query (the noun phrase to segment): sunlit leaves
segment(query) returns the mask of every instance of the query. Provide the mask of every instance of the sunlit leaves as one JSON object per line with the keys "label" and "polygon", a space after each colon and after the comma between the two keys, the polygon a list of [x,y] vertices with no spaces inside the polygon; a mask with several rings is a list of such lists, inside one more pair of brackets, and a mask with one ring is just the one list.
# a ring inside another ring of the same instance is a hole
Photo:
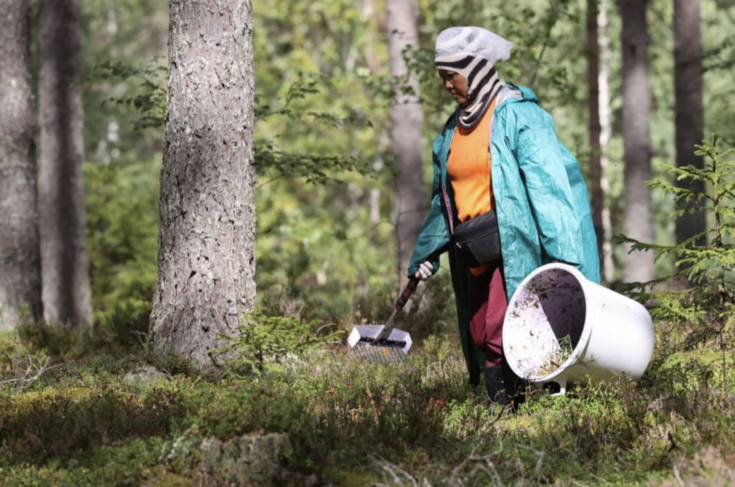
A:
{"label": "sunlit leaves", "polygon": [[[658,320],[681,322],[694,326],[689,339],[692,346],[717,338],[722,339],[726,324],[732,321],[731,314],[735,301],[735,243],[732,238],[735,221],[733,186],[735,182],[735,149],[722,149],[720,137],[715,136],[698,147],[697,154],[708,158],[703,168],[691,166],[676,167],[662,164],[663,169],[680,181],[695,181],[704,183],[705,192],[681,188],[659,179],[646,183],[652,188],[673,196],[677,202],[703,202],[686,210],[675,211],[672,216],[678,218],[686,213],[703,212],[711,214],[710,224],[706,231],[692,237],[677,245],[667,246],[645,243],[623,236],[619,240],[631,244],[631,251],[655,251],[657,259],[667,256],[674,256],[675,263],[674,281],[684,279],[690,283],[690,287],[682,291],[668,291],[651,294],[638,294],[639,298],[656,297],[657,304],[651,311],[652,316]],[[641,289],[658,283],[636,284]]]}

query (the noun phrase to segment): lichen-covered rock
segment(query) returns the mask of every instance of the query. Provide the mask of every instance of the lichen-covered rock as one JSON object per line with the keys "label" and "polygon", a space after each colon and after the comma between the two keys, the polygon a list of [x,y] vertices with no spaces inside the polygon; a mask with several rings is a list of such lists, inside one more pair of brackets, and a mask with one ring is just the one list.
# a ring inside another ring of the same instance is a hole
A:
{"label": "lichen-covered rock", "polygon": [[123,379],[124,382],[129,385],[145,388],[151,387],[161,383],[168,382],[170,379],[165,374],[154,367],[150,366],[144,366],[126,374]]}
{"label": "lichen-covered rock", "polygon": [[160,463],[168,465],[176,471],[185,471],[191,468],[198,461],[199,455],[199,445],[200,441],[196,434],[194,427],[191,427],[171,442],[167,442],[163,447],[159,459]]}
{"label": "lichen-covered rock", "polygon": [[206,439],[202,441],[200,448],[202,459],[208,470],[217,477],[224,478],[239,485],[261,485],[275,482],[282,478],[286,472],[281,463],[293,454],[287,435],[273,433],[265,435],[246,435],[224,442],[217,439]]}

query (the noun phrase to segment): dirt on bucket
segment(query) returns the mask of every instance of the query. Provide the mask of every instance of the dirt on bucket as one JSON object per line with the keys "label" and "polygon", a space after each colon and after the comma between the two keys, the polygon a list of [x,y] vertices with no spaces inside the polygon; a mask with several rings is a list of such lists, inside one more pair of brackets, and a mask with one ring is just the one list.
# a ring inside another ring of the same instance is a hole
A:
{"label": "dirt on bucket", "polygon": [[563,269],[551,269],[534,277],[530,282],[518,289],[516,297],[506,315],[505,328],[505,342],[506,354],[522,371],[525,378],[542,377],[554,372],[570,358],[579,342],[584,328],[586,317],[586,305],[584,292],[582,286],[574,275]]}

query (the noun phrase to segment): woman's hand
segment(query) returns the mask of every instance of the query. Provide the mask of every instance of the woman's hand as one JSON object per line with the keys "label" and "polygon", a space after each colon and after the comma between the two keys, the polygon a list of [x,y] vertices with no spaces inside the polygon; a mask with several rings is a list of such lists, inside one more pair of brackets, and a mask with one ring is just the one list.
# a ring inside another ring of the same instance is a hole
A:
{"label": "woman's hand", "polygon": [[428,261],[427,261],[420,264],[418,270],[415,275],[415,277],[422,281],[428,280],[434,273],[433,269],[433,265]]}

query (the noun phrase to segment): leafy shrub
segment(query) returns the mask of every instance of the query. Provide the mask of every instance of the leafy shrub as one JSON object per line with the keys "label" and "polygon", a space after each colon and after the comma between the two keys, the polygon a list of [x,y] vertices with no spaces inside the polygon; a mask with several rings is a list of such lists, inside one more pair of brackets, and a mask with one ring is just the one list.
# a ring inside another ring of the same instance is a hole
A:
{"label": "leafy shrub", "polygon": [[183,413],[176,391],[159,388],[151,390],[143,395],[136,395],[111,385],[102,385],[94,388],[77,388],[26,393],[15,397],[0,397],[0,423],[2,427],[2,441],[0,445],[0,458],[4,462],[22,462],[41,464],[52,457],[67,460],[77,453],[99,445],[108,445],[125,439],[164,435],[168,432],[171,420]]}
{"label": "leafy shrub", "polygon": [[[146,480],[151,481],[161,476],[162,469],[159,464],[159,456],[164,440],[158,436],[144,439],[134,440],[123,445],[105,446],[75,456],[67,463],[67,468],[61,468],[56,461],[51,461],[49,465],[44,466],[36,464],[17,464],[0,469],[0,482],[4,485],[10,485],[20,487],[48,487],[52,486],[67,487],[113,485],[142,485]],[[169,484],[159,483],[154,485],[190,485],[190,483]]]}

